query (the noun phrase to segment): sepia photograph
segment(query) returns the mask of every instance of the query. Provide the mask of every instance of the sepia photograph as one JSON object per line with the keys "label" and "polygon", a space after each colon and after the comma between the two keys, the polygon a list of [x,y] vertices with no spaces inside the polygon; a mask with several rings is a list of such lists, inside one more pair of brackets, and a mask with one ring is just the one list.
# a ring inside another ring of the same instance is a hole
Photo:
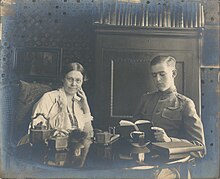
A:
{"label": "sepia photograph", "polygon": [[1,0],[0,5],[1,18],[0,25],[1,36],[0,63],[0,178],[83,178],[100,179],[104,178],[127,179],[207,179],[220,178],[219,142],[220,134],[219,116],[220,102],[219,23],[219,0]]}

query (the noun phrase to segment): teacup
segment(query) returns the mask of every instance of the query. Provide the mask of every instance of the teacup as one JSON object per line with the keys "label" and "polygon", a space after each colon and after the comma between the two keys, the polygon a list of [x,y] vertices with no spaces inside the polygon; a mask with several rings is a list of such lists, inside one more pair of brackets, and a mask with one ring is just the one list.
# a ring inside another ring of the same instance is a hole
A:
{"label": "teacup", "polygon": [[134,131],[130,133],[130,137],[131,137],[133,142],[136,143],[141,144],[139,145],[143,145],[145,142],[145,133],[140,131]]}

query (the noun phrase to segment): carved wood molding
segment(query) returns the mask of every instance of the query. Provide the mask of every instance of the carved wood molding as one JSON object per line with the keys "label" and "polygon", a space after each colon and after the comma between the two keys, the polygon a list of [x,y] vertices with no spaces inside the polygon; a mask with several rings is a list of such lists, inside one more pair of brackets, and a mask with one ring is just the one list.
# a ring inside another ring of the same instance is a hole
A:
{"label": "carved wood molding", "polygon": [[166,1],[159,1],[161,0],[156,1],[142,0],[138,2],[117,0],[101,0],[97,2],[97,6],[99,11],[99,15],[96,23],[103,24],[113,25],[118,26],[127,26],[144,27],[177,28],[195,28],[204,27],[205,23],[204,18],[204,4],[200,1],[174,1],[170,0]]}
{"label": "carved wood molding", "polygon": [[181,28],[165,28],[153,27],[149,28],[145,27],[140,27],[122,26],[118,26],[102,24],[96,24],[98,23],[94,24],[95,28],[95,32],[98,34],[112,34],[119,35],[117,34],[124,35],[122,34],[127,35],[127,34],[131,35],[135,35],[142,36],[140,35],[149,36],[159,36],[180,37],[190,37],[188,38],[195,37],[200,38],[202,37],[204,32],[204,28]]}

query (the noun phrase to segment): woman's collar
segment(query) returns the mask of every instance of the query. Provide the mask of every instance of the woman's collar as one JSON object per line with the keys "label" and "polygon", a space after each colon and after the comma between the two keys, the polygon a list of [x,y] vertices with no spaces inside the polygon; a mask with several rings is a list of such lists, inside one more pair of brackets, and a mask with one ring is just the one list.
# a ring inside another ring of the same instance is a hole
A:
{"label": "woman's collar", "polygon": [[60,102],[64,104],[65,105],[67,105],[67,97],[65,92],[64,87],[62,87],[58,89],[59,93],[59,98]]}

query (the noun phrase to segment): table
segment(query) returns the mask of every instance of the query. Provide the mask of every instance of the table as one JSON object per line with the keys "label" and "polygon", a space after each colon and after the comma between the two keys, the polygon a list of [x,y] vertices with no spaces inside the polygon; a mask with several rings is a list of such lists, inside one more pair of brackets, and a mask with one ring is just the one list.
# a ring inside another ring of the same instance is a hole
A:
{"label": "table", "polygon": [[16,156],[22,160],[31,161],[37,164],[46,165],[52,167],[67,168],[85,170],[112,170],[116,169],[127,170],[141,170],[148,171],[149,176],[153,176],[156,170],[163,168],[172,167],[187,166],[190,156],[179,160],[174,161],[170,161],[158,155],[152,151],[150,145],[148,145],[145,147],[136,147],[132,146],[129,142],[122,138],[117,141],[109,145],[104,145],[95,143],[91,140],[86,139],[80,142],[72,143],[68,150],[57,151],[49,148],[45,143],[39,143],[36,145],[25,144],[17,147],[16,152]]}

